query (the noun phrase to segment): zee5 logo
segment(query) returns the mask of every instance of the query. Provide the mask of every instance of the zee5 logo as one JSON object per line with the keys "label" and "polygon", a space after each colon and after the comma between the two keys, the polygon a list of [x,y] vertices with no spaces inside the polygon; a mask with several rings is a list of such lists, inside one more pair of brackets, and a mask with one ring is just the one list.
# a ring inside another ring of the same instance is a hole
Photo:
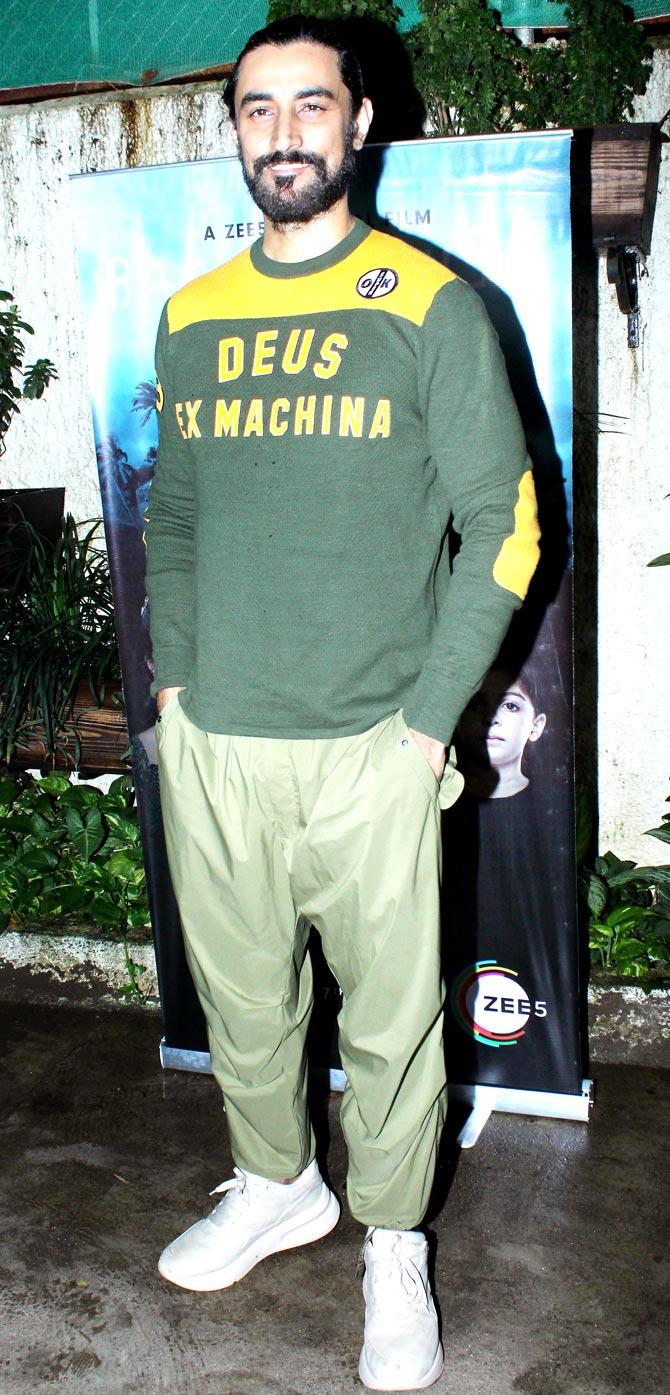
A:
{"label": "zee5 logo", "polygon": [[524,1036],[530,1020],[547,1018],[547,1001],[531,998],[520,983],[516,971],[499,965],[496,960],[484,960],[468,967],[456,978],[451,991],[451,1007],[457,1022],[470,1035],[482,1044],[497,1048],[516,1045],[519,1039]]}

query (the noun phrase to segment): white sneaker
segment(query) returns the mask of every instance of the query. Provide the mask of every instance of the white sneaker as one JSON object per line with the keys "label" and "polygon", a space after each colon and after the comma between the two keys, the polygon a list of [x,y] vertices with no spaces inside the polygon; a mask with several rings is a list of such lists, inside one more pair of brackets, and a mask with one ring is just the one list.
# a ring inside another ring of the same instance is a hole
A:
{"label": "white sneaker", "polygon": [[364,1342],[359,1361],[359,1374],[362,1382],[372,1390],[399,1391],[424,1389],[438,1380],[444,1365],[443,1351],[439,1336],[437,1316],[430,1288],[427,1269],[428,1247],[424,1235],[413,1231],[398,1231],[369,1228],[363,1250],[365,1268],[363,1291],[366,1302]]}
{"label": "white sneaker", "polygon": [[228,1287],[246,1275],[258,1262],[271,1254],[317,1240],[332,1230],[339,1219],[340,1209],[338,1201],[322,1179],[315,1159],[294,1182],[283,1184],[271,1181],[234,1167],[234,1178],[221,1184],[211,1194],[226,1193],[210,1215],[196,1223],[166,1247],[159,1259],[158,1268],[163,1277],[180,1286],[194,1291],[210,1291]]}

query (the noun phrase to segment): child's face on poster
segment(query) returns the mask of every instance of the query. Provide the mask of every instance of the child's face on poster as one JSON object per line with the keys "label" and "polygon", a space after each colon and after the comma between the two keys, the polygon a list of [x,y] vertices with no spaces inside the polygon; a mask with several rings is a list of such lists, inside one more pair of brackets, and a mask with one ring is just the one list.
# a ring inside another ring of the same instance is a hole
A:
{"label": "child's face on poster", "polygon": [[537,741],[546,727],[546,714],[537,713],[521,679],[511,679],[509,675],[494,670],[487,677],[481,689],[475,694],[462,716],[458,729],[458,733],[469,754],[481,763],[497,768],[519,764],[527,743]]}

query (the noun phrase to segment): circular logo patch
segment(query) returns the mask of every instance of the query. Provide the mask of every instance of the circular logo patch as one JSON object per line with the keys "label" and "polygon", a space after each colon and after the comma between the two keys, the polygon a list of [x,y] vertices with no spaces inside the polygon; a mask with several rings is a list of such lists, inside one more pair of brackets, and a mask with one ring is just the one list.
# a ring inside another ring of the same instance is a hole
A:
{"label": "circular logo patch", "polygon": [[375,268],[363,274],[359,279],[356,285],[357,292],[364,298],[379,298],[387,295],[395,289],[398,283],[398,274],[390,268]]}
{"label": "circular logo patch", "polygon": [[451,997],[452,1010],[459,1025],[481,1044],[496,1047],[515,1045],[525,1034],[531,1020],[547,1018],[547,1002],[530,997],[520,982],[516,971],[498,964],[496,960],[484,960],[471,965],[460,974],[452,986]]}

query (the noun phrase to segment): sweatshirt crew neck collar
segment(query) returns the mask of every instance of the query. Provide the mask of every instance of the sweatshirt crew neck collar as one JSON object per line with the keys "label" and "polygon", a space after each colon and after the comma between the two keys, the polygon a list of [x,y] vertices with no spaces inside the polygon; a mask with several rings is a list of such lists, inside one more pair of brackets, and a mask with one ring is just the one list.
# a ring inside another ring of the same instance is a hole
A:
{"label": "sweatshirt crew neck collar", "polygon": [[268,257],[262,249],[262,239],[254,243],[250,249],[250,255],[253,266],[260,274],[277,279],[292,279],[308,276],[331,268],[348,257],[364,240],[370,234],[370,228],[356,217],[353,227],[345,237],[331,249],[312,258],[297,262],[282,262]]}

